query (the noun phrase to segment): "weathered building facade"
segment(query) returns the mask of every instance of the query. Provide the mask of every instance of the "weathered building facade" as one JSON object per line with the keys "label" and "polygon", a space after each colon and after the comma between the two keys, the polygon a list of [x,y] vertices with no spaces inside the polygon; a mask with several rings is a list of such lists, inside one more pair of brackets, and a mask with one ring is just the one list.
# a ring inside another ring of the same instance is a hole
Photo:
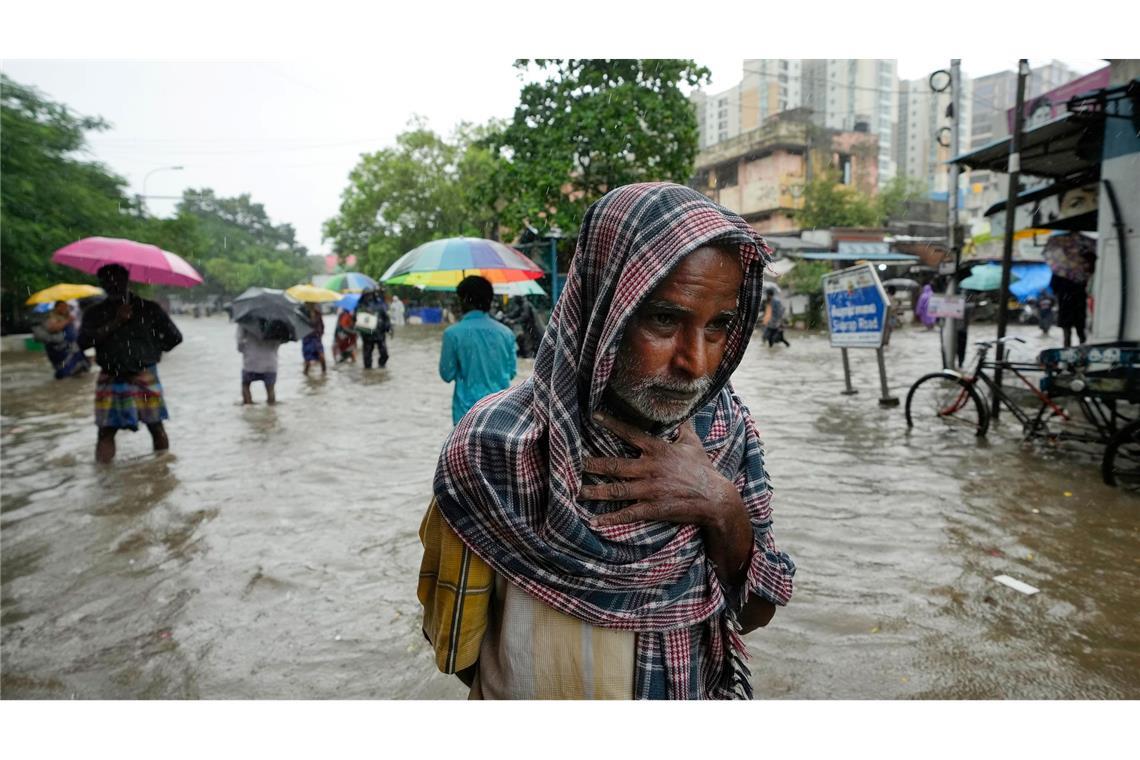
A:
{"label": "weathered building facade", "polygon": [[794,214],[803,206],[803,190],[807,182],[825,171],[832,170],[842,183],[853,185],[866,194],[875,194],[878,182],[878,140],[869,132],[850,132],[827,129],[813,124],[805,110],[792,110],[771,118],[762,126],[702,150],[698,156],[691,186],[727,208],[738,213],[760,232],[781,232],[799,229]]}

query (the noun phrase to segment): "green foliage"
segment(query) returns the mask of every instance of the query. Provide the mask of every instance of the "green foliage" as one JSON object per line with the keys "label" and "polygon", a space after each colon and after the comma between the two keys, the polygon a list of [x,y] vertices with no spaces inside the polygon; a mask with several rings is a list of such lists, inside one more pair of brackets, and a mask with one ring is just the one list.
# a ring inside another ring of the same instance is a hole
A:
{"label": "green foliage", "polygon": [[486,237],[494,234],[494,211],[487,201],[494,159],[481,142],[489,128],[474,128],[466,124],[460,124],[449,141],[429,129],[421,118],[414,118],[409,129],[397,137],[396,146],[364,155],[350,174],[338,215],[324,222],[324,234],[342,260],[350,254],[356,254],[358,270],[377,278],[400,256],[419,245],[437,238],[465,235]]}
{"label": "green foliage", "polygon": [[50,263],[51,252],[82,237],[93,235],[131,237],[141,228],[133,202],[124,195],[125,181],[97,163],[82,160],[76,155],[84,150],[86,131],[107,129],[102,120],[78,115],[62,104],[48,100],[39,92],[0,75],[0,265],[3,271],[3,320],[8,325],[23,309],[23,300],[32,292],[62,281],[92,282],[92,278]]}
{"label": "green foliage", "polygon": [[539,228],[559,227],[572,237],[587,207],[611,189],[629,183],[659,180],[686,182],[692,172],[698,148],[698,127],[694,110],[679,85],[695,86],[710,80],[709,70],[688,59],[540,59],[516,61],[516,67],[525,71],[532,63],[548,75],[545,81],[524,85],[512,121],[498,134],[485,141],[499,160],[493,164],[493,206],[500,209],[502,218],[516,225],[524,219]]}
{"label": "green foliage", "polygon": [[[693,107],[680,89],[682,82],[692,86],[709,80],[708,70],[688,60],[540,60],[532,62],[549,74],[544,82],[525,85],[511,122],[475,127],[461,123],[452,137],[445,139],[415,118],[393,146],[364,156],[351,173],[338,215],[326,221],[323,232],[341,259],[355,253],[360,270],[377,278],[402,254],[425,242],[448,236],[469,235],[510,240],[528,223],[545,231],[555,225],[566,233],[568,246],[587,206],[613,187],[633,182],[656,180],[687,181],[698,149],[698,130]],[[518,60],[516,67],[526,69],[531,62]]]}
{"label": "green foliage", "polygon": [[875,200],[861,193],[854,187],[838,183],[836,174],[828,173],[807,184],[804,190],[804,207],[795,214],[799,225],[804,228],[857,227],[873,227],[880,223],[880,215]]}
{"label": "green foliage", "polygon": [[808,294],[818,294],[822,293],[821,277],[833,270],[831,263],[826,261],[800,260],[790,271],[781,278],[781,283],[795,293]]}
{"label": "green foliage", "polygon": [[804,208],[795,214],[800,226],[806,228],[850,227],[879,227],[903,211],[907,202],[925,196],[925,184],[920,180],[903,176],[892,178],[874,197],[863,194],[853,186],[840,184],[835,173],[829,172],[807,184],[804,191]]}
{"label": "green foliage", "polygon": [[244,195],[234,198],[217,198],[211,190],[186,191],[174,219],[158,219],[146,216],[135,200],[125,196],[126,181],[98,163],[81,160],[86,132],[108,128],[101,119],[77,115],[65,105],[48,100],[42,94],[0,75],[0,218],[0,264],[3,270],[3,322],[9,327],[23,314],[26,295],[61,281],[93,282],[95,278],[49,263],[52,251],[88,236],[122,237],[154,244],[183,256],[205,276],[205,285],[187,293],[191,298],[209,293],[235,295],[250,285],[286,287],[309,279],[311,266],[290,225],[272,225],[263,207]]}
{"label": "green foliage", "polygon": [[926,185],[922,180],[906,176],[895,176],[884,187],[880,188],[876,198],[880,219],[880,224],[884,224],[904,211],[906,204],[910,201],[920,199],[926,195]]}
{"label": "green foliage", "polygon": [[198,190],[186,189],[177,207],[178,215],[171,220],[154,220],[160,232],[171,236],[171,249],[186,258],[205,278],[204,286],[195,294],[213,294],[236,295],[251,286],[286,288],[310,279],[312,266],[305,247],[297,243],[294,228],[288,224],[274,225],[261,204],[254,203],[248,193],[232,198],[220,198],[209,188]]}

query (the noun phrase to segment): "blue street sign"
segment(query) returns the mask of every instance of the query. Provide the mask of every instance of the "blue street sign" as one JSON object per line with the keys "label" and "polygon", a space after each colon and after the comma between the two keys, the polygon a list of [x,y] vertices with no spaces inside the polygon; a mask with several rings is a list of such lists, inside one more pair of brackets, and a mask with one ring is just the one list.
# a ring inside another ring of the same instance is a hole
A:
{"label": "blue street sign", "polygon": [[845,348],[850,347],[879,348],[883,346],[888,320],[889,298],[883,288],[873,265],[863,264],[825,275],[822,279],[831,346]]}

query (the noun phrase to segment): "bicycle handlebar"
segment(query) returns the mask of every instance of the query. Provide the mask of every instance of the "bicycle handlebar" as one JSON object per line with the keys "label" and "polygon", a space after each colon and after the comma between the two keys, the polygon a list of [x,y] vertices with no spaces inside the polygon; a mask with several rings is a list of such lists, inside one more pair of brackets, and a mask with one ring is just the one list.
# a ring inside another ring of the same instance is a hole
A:
{"label": "bicycle handlebar", "polygon": [[982,347],[988,348],[996,344],[1004,343],[1008,341],[1014,341],[1022,343],[1025,343],[1024,339],[1014,336],[1008,336],[991,341],[976,341],[975,345]]}

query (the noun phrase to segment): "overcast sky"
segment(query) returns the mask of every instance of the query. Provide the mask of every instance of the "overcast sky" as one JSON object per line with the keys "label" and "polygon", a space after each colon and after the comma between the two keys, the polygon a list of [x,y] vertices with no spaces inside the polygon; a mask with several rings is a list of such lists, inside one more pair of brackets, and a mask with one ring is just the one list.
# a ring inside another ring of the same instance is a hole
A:
{"label": "overcast sky", "polygon": [[[284,62],[4,61],[3,71],[16,81],[32,85],[83,114],[103,116],[113,128],[90,136],[91,155],[127,179],[133,193],[157,195],[178,196],[185,187],[210,187],[225,197],[247,192],[265,206],[273,221],[293,223],[300,241],[314,254],[328,251],[321,239],[321,223],[336,213],[348,174],[360,155],[390,145],[414,113],[428,117],[431,127],[446,134],[460,120],[478,123],[512,114],[521,84],[510,55],[488,56],[420,63],[410,73],[391,60],[369,63],[316,60]],[[731,86],[740,80],[743,58],[698,58],[714,74],[710,92]],[[901,79],[920,78],[949,63],[944,59],[898,59]],[[963,57],[963,70],[974,76],[1016,66],[1016,59]],[[170,215],[176,201],[153,199],[148,204],[155,215]],[[1095,60],[1066,60],[1083,73],[1106,64]],[[179,164],[182,171],[160,169]]]}
{"label": "overcast sky", "polygon": [[[529,55],[681,56],[694,58],[712,70],[712,93],[740,81],[743,58],[724,57],[724,36],[696,36],[675,20],[692,15],[660,13],[652,19],[604,2],[609,15],[589,40],[577,40],[572,25],[594,25],[596,17],[581,13],[556,22],[509,12],[495,17],[496,34],[468,32],[463,18],[449,10],[450,28],[385,11],[377,22],[352,24],[334,15],[335,0],[325,0],[319,14],[294,19],[228,3],[200,0],[200,13],[169,15],[147,2],[116,16],[105,12],[108,2],[16,7],[0,30],[0,41],[11,56],[0,64],[10,78],[37,88],[83,114],[102,116],[113,128],[90,136],[91,155],[128,180],[132,194],[177,196],[187,187],[210,187],[225,197],[249,192],[275,222],[290,222],[312,254],[328,252],[320,237],[321,223],[336,213],[349,173],[361,154],[389,146],[415,113],[425,116],[433,130],[447,134],[458,121],[480,122],[512,115],[521,84],[512,59]],[[751,57],[885,56],[897,58],[900,79],[917,79],[948,65],[947,42],[897,36],[883,52],[850,49],[844,30],[803,34],[758,34],[757,41],[734,44]],[[971,77],[1016,68],[1018,54],[992,56],[993,44],[963,41],[962,68]],[[1060,57],[1083,74],[1105,65],[1101,60]],[[150,212],[170,215],[175,202],[151,199]],[[780,28],[778,13],[791,13],[798,27],[803,19],[791,11],[764,11],[763,18]],[[548,50],[523,49],[538,31]],[[45,23],[63,12],[72,22],[64,27]],[[642,39],[664,40],[669,49],[645,48]],[[465,10],[486,23],[490,8]],[[134,60],[102,60],[114,50]],[[1049,57],[1029,58],[1030,65],[1049,63]],[[258,33],[245,31],[243,13]],[[577,0],[576,8],[585,9],[592,0]],[[971,57],[970,45],[988,55]],[[700,48],[716,50],[716,56],[701,55]],[[600,41],[612,49],[594,51]],[[751,10],[741,18],[761,18]]]}

